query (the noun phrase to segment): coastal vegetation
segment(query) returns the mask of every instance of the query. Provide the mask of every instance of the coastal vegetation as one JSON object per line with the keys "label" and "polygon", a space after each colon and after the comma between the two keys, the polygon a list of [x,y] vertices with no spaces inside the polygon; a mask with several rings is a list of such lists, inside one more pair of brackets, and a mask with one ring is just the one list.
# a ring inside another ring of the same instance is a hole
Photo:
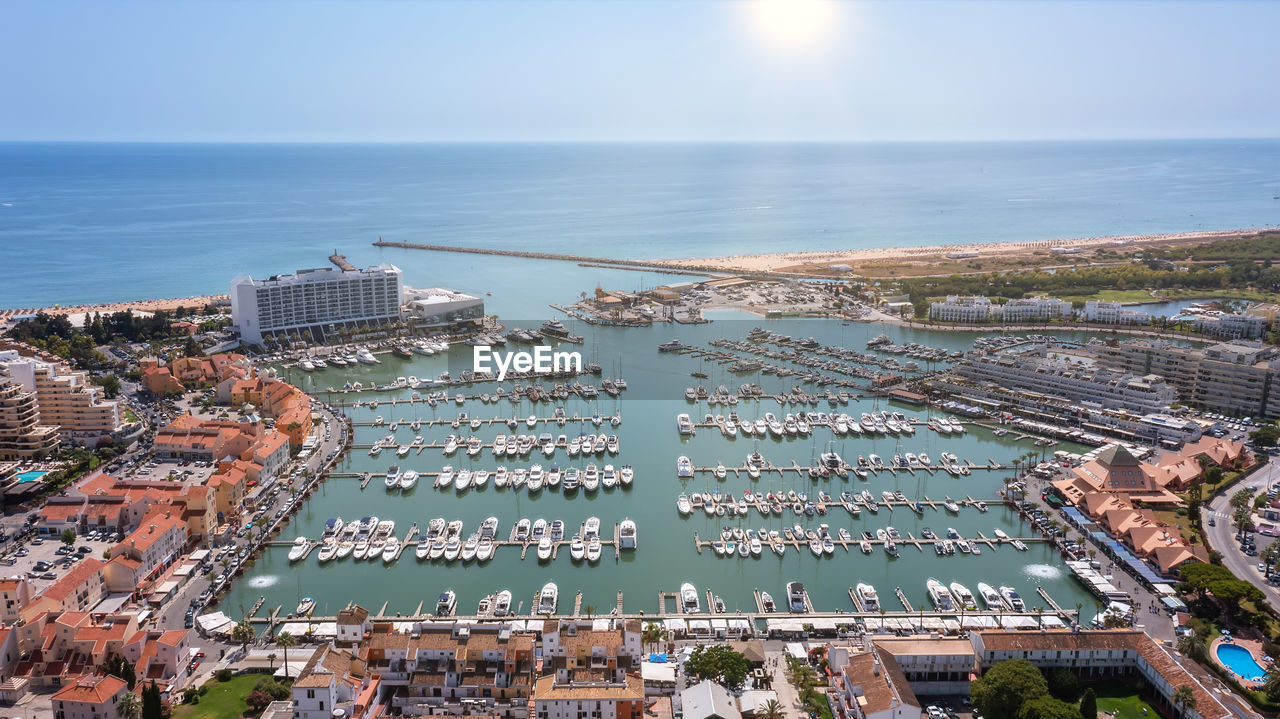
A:
{"label": "coastal vegetation", "polygon": [[247,715],[258,715],[271,701],[290,697],[287,685],[260,674],[245,674],[225,679],[217,678],[205,684],[187,702],[173,709],[173,719],[235,719]]}
{"label": "coastal vegetation", "polygon": [[744,684],[752,666],[743,654],[726,645],[704,646],[697,648],[685,662],[685,673],[700,680],[710,679],[733,689],[739,688]]}
{"label": "coastal vegetation", "polygon": [[1099,709],[1119,719],[1148,719],[1159,715],[1141,696],[1142,686],[1109,682],[1092,685],[1081,691],[1078,679],[1074,673],[1064,668],[1041,670],[1027,660],[1016,659],[998,662],[971,684],[971,696],[976,712],[989,719],[1097,719]]}

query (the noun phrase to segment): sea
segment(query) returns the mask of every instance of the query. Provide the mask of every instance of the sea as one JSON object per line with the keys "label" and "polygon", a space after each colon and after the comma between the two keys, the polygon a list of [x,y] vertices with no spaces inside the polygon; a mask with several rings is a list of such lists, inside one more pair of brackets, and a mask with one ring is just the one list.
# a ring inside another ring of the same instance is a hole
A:
{"label": "sea", "polygon": [[[0,309],[220,294],[238,274],[260,277],[323,265],[335,250],[356,264],[394,263],[414,287],[445,286],[485,297],[486,311],[510,325],[533,326],[558,314],[548,304],[567,304],[593,288],[639,289],[684,279],[670,274],[577,266],[572,263],[372,247],[375,239],[629,258],[673,258],[806,250],[1042,240],[1280,226],[1280,140],[931,144],[640,144],[304,145],[0,144]],[[846,457],[949,451],[978,464],[1007,463],[1039,450],[1029,441],[978,429],[948,438],[922,428],[914,437],[838,439],[825,429],[798,440],[727,439],[712,430],[684,439],[676,432],[676,414],[728,413],[682,397],[697,370],[711,387],[752,380],[777,391],[799,382],[770,375],[735,376],[722,365],[655,351],[672,337],[705,348],[713,338],[742,339],[753,326],[859,349],[881,331],[897,341],[964,350],[973,336],[836,321],[770,320],[718,311],[709,324],[626,329],[567,324],[586,339],[580,350],[630,386],[621,399],[568,400],[567,415],[620,414],[620,455],[594,461],[635,467],[634,487],[571,497],[487,488],[462,494],[434,490],[426,480],[406,495],[341,477],[325,482],[281,537],[318,536],[327,518],[375,515],[396,521],[397,535],[434,517],[464,520],[467,535],[487,516],[499,517],[503,537],[518,518],[564,519],[571,534],[588,516],[599,516],[606,533],[626,517],[638,523],[639,549],[589,565],[562,555],[546,564],[505,547],[487,565],[421,563],[409,552],[396,563],[340,561],[321,566],[316,555],[291,566],[286,547],[268,549],[235,583],[219,608],[237,616],[259,599],[288,613],[304,595],[316,598],[318,614],[330,615],[350,601],[405,614],[452,587],[465,613],[485,594],[509,588],[527,613],[533,596],[547,580],[559,583],[562,612],[571,610],[576,591],[598,614],[613,609],[621,590],[626,612],[658,610],[658,591],[674,592],[686,580],[723,597],[729,610],[753,610],[753,589],[783,598],[787,581],[802,580],[819,610],[853,609],[847,590],[863,580],[877,586],[885,608],[898,609],[897,587],[915,609],[927,605],[926,579],[1013,586],[1034,608],[1041,587],[1062,607],[1099,607],[1044,543],[1019,553],[1007,546],[946,558],[907,546],[897,559],[852,550],[819,560],[806,550],[731,560],[695,550],[694,535],[710,540],[726,525],[772,529],[798,523],[860,533],[894,525],[903,535],[954,528],[962,536],[1032,533],[1014,514],[993,502],[990,511],[882,511],[852,519],[840,508],[824,517],[680,517],[675,502],[681,492],[762,490],[903,492],[910,497],[994,499],[1010,473],[976,470],[968,477],[922,472],[815,483],[797,474],[677,480],[675,458],[686,454],[699,466],[740,466],[754,448],[777,466],[806,465],[827,449]],[[311,373],[283,367],[285,375],[319,397],[347,382],[384,383],[400,376],[427,378],[465,362],[470,348],[459,346],[446,358],[383,356],[383,365]],[[413,418],[547,416],[550,407],[469,404],[431,409],[421,403],[348,410],[355,421],[401,420],[398,441],[411,442]],[[494,469],[498,461],[487,451],[473,460],[429,450],[398,460],[355,451],[339,471],[385,473],[389,464],[433,473],[446,464]],[[787,407],[768,402],[736,407],[743,418],[831,408]],[[924,410],[867,399],[843,408],[853,415],[888,409],[925,417]],[[385,435],[388,428],[360,426],[355,441],[365,444]],[[446,426],[418,432],[431,441],[459,431]],[[586,466],[561,454],[542,465]],[[570,434],[599,428],[570,426],[539,431]],[[477,432],[488,443],[499,430],[487,427]]]}
{"label": "sea", "polygon": [[506,144],[332,145],[282,144],[0,144],[0,257],[7,272],[0,286],[0,309],[218,294],[238,275],[266,276],[325,264],[335,248],[355,263],[394,262],[413,286],[448,284],[466,292],[492,292],[491,308],[501,313],[525,311],[596,286],[632,289],[671,281],[671,277],[553,263],[375,248],[376,239],[630,258],[672,258],[805,250],[1023,241],[1280,226],[1280,140],[1104,142],[827,144]]}

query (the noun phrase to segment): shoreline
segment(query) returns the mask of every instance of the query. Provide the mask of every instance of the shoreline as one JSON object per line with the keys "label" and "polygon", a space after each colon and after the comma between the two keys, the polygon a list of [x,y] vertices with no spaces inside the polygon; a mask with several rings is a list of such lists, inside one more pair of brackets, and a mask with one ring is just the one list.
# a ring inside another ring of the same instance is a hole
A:
{"label": "shoreline", "polygon": [[[1279,230],[1280,227],[1266,227],[1142,235],[1121,235],[1022,242],[999,242],[935,245],[911,247],[807,251],[690,258],[674,258],[653,260],[657,264],[679,267],[717,267],[724,271],[764,272],[792,270],[806,266],[832,263],[861,264],[891,260],[924,262],[1030,258],[1035,256],[1052,257],[1065,263],[1076,254],[1046,255],[1052,249],[1071,249],[1080,252],[1105,248],[1163,248],[1197,244]],[[977,253],[977,257],[949,258],[945,255]]]}
{"label": "shoreline", "polygon": [[19,316],[32,315],[41,313],[66,316],[75,315],[86,315],[91,313],[108,314],[130,310],[137,312],[153,313],[157,311],[172,311],[180,307],[197,308],[202,309],[209,304],[229,301],[229,295],[223,294],[176,298],[153,298],[141,300],[83,305],[63,305],[57,304],[45,307],[6,309],[0,309],[0,324],[6,323]]}

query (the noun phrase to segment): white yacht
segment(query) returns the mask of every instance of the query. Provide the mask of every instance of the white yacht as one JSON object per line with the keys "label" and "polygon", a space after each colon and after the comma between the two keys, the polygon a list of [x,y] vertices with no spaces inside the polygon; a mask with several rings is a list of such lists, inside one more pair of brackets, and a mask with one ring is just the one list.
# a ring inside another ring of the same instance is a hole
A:
{"label": "white yacht", "polygon": [[399,481],[399,485],[402,490],[406,491],[414,488],[418,482],[419,476],[418,472],[411,470],[405,470],[401,475]]}
{"label": "white yacht", "polygon": [[929,578],[926,584],[927,590],[930,597],[936,608],[941,611],[951,611],[955,609],[955,601],[949,590],[940,582],[933,578]]}
{"label": "white yacht", "polygon": [[380,361],[366,348],[360,348],[356,353],[355,357],[358,362],[364,364],[380,364]]}
{"label": "white yacht", "polygon": [[680,478],[689,478],[693,476],[693,466],[691,460],[686,456],[680,456],[677,461],[677,476]]}
{"label": "white yacht", "polygon": [[1022,612],[1026,610],[1025,603],[1018,593],[1014,588],[1007,586],[1001,586],[999,590],[1001,596],[1007,606],[1013,611]]}
{"label": "white yacht", "polygon": [[306,537],[298,536],[293,544],[288,555],[289,562],[294,562],[300,560],[307,552],[309,541]]}
{"label": "white yacht", "polygon": [[973,594],[968,588],[959,582],[951,582],[950,587],[951,593],[959,607],[966,610],[975,610],[978,608]]}
{"label": "white yacht", "polygon": [[497,617],[507,616],[510,612],[512,597],[512,593],[508,590],[503,589],[495,597],[492,606],[492,614]]}
{"label": "white yacht", "polygon": [[999,592],[990,585],[982,582],[977,584],[978,592],[988,610],[999,610],[1004,608],[1004,602]]}
{"label": "white yacht", "polygon": [[551,615],[555,613],[558,601],[558,586],[553,582],[548,582],[543,587],[539,594],[537,613],[545,615]]}
{"label": "white yacht", "polygon": [[700,612],[700,603],[697,590],[693,584],[686,582],[680,587],[680,591],[683,613],[688,614],[695,614]]}
{"label": "white yacht", "polygon": [[[619,528],[619,548],[622,550],[634,550],[637,546],[637,530],[636,523],[628,518],[622,521]],[[756,550],[756,545],[753,545],[753,551],[758,554]]]}
{"label": "white yacht", "polygon": [[859,583],[856,587],[856,591],[864,610],[868,612],[878,612],[880,608],[877,592],[873,586],[867,583]]}
{"label": "white yacht", "polygon": [[447,590],[439,595],[435,609],[436,616],[444,617],[452,614],[456,606],[456,594],[451,590]]}
{"label": "white yacht", "polygon": [[398,488],[400,477],[400,469],[398,465],[391,465],[388,469],[385,475],[384,485],[389,490]]}

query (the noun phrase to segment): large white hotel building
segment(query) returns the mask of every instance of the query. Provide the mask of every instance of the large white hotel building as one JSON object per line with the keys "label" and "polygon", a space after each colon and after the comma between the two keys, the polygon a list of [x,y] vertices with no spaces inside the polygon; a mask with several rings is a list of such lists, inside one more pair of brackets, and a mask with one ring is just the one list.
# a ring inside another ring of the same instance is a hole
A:
{"label": "large white hotel building", "polygon": [[334,328],[344,326],[366,326],[399,320],[404,287],[401,269],[393,265],[381,264],[363,269],[343,270],[328,268],[298,270],[293,274],[273,276],[265,280],[255,280],[248,276],[240,276],[232,281],[230,289],[233,322],[245,343],[261,343],[265,337],[295,331],[318,339]]}

